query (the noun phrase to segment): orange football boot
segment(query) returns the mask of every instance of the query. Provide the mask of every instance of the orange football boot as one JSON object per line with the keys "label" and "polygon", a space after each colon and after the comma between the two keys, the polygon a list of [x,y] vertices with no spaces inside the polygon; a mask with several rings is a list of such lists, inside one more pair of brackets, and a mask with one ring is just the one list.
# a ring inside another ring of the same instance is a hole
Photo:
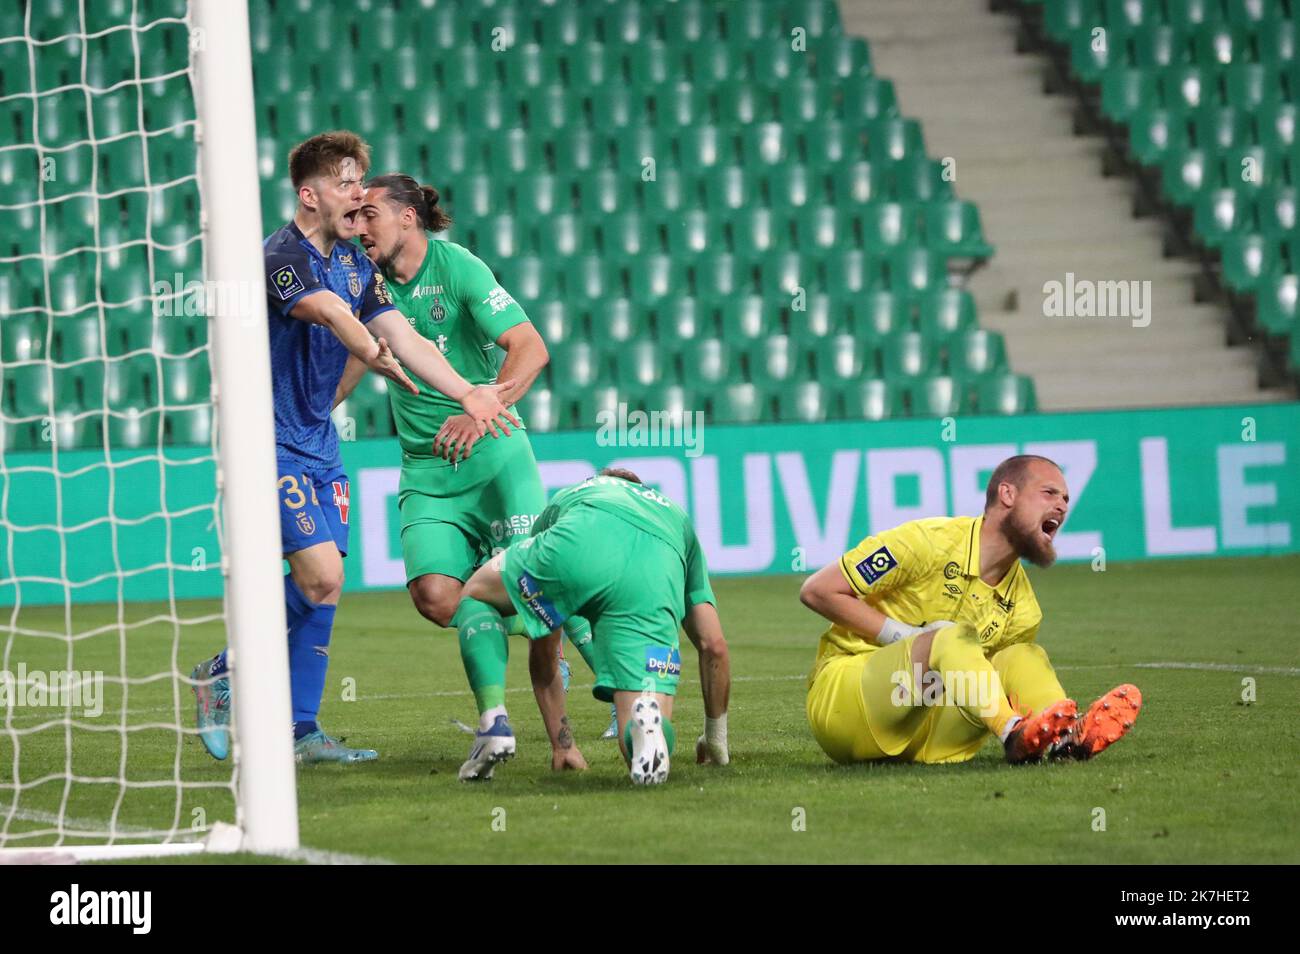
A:
{"label": "orange football boot", "polygon": [[1077,704],[1074,700],[1066,699],[1052,704],[1016,724],[1004,742],[1004,749],[1008,763],[1017,764],[1040,760],[1049,749],[1067,736],[1073,725],[1078,724]]}
{"label": "orange football boot", "polygon": [[1094,702],[1083,716],[1076,720],[1067,737],[1050,751],[1051,758],[1073,758],[1083,760],[1091,758],[1119,740],[1133,727],[1142,704],[1141,693],[1135,685],[1123,684],[1111,690]]}

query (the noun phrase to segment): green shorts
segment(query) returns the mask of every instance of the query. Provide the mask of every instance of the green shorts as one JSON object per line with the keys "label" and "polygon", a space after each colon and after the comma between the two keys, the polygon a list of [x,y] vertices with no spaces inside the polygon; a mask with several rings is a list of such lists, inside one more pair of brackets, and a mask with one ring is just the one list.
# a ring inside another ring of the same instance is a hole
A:
{"label": "green shorts", "polygon": [[408,583],[419,576],[434,573],[466,581],[476,567],[516,539],[525,538],[547,502],[537,465],[527,434],[516,430],[510,437],[493,438],[487,435],[476,443],[469,459],[454,465],[440,459],[418,460],[404,459],[399,484],[402,549]]}
{"label": "green shorts", "polygon": [[502,576],[509,597],[530,638],[543,638],[571,616],[580,615],[591,621],[596,671],[595,698],[610,702],[615,690],[646,691],[675,694],[681,671],[679,632],[685,609],[685,564],[670,545],[630,524],[609,511],[583,506],[564,513],[552,527],[512,545],[503,555]]}

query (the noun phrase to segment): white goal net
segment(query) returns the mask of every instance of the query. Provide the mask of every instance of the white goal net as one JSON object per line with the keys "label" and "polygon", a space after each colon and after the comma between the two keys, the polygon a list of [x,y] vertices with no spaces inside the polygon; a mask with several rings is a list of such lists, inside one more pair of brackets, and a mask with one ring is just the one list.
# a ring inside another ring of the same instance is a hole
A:
{"label": "white goal net", "polygon": [[[239,158],[240,136],[253,140],[246,16],[237,4],[156,0],[19,0],[0,14],[0,322],[0,849],[81,846],[196,846],[218,821],[249,828],[246,774],[265,756],[237,740],[232,758],[220,763],[207,756],[195,733],[191,669],[232,640],[236,679],[257,653],[239,639],[255,611],[232,601],[265,597],[238,582],[241,574],[275,565],[279,554],[263,533],[239,545],[233,511],[274,505],[273,483],[231,507],[236,488],[255,485],[271,467],[270,415],[265,355],[255,155]],[[227,354],[243,347],[238,373],[252,395],[218,403],[223,337]],[[220,57],[229,108],[217,111],[201,93],[214,68],[203,57]],[[273,606],[267,608],[261,643],[285,653]],[[262,774],[275,778],[292,811],[292,765]],[[228,431],[258,446],[234,456],[220,441]],[[252,202],[231,211],[253,222],[218,225],[225,203]],[[214,182],[247,166],[247,187]],[[272,683],[281,672],[272,652],[264,674]],[[288,761],[287,718],[285,740],[270,756]],[[233,153],[212,158],[203,151],[228,145]],[[277,844],[296,844],[295,823]],[[241,701],[236,724],[250,715]]]}

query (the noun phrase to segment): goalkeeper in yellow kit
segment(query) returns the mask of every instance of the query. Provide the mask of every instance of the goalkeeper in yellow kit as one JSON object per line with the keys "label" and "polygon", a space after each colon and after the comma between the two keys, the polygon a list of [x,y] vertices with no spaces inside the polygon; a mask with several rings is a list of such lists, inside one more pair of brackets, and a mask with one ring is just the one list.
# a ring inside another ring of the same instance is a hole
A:
{"label": "goalkeeper in yellow kit", "polygon": [[1056,560],[1053,540],[1067,513],[1069,497],[1061,468],[1046,458],[1023,454],[1003,461],[990,477],[983,516],[916,520],[870,537],[804,582],[800,600],[833,624],[821,637],[815,666],[809,678],[806,711],[815,738],[833,760],[845,763],[887,759],[929,763],[958,762],[972,759],[992,733],[1001,740],[1008,762],[1019,763],[1051,758],[1090,758],[1123,736],[1132,727],[1142,701],[1133,685],[1120,685],[1095,702],[1081,717],[1059,682],[1044,650],[1035,641],[1042,614],[1020,559],[1045,567]]}

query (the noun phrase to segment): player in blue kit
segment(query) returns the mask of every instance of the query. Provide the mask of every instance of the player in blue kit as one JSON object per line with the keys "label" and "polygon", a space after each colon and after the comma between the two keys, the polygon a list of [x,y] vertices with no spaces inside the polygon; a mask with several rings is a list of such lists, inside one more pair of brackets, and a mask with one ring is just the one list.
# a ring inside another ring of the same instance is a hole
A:
{"label": "player in blue kit", "polygon": [[[394,306],[382,275],[351,242],[364,195],[362,179],[369,166],[369,146],[352,132],[320,133],[296,146],[289,155],[289,173],[300,202],[293,220],[264,241],[281,523],[282,549],[291,569],[284,579],[296,759],[299,763],[368,761],[378,757],[374,750],[350,748],[322,732],[317,720],[325,685],[331,629],[343,582],[342,558],[347,554],[350,490],[330,414],[349,354],[409,391],[418,391],[403,368],[460,404],[484,434],[510,436],[509,422],[518,423],[496,394],[513,382],[474,387],[455,371],[433,343],[418,334]],[[199,736],[211,755],[223,760],[229,753],[230,692],[225,650],[193,669]]]}

